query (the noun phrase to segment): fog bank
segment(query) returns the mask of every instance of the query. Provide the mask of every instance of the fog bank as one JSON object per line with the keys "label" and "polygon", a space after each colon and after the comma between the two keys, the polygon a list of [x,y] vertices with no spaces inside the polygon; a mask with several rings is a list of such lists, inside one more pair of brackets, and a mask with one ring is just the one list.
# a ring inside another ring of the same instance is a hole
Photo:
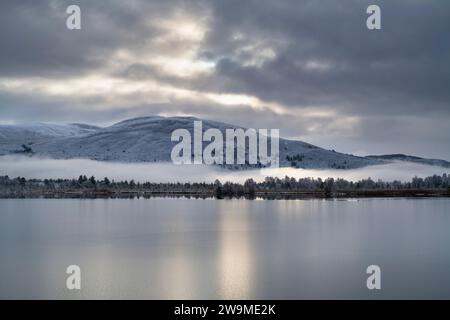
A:
{"label": "fog bank", "polygon": [[104,162],[85,159],[58,160],[44,158],[21,156],[1,156],[0,161],[0,175],[8,175],[12,177],[21,176],[27,178],[37,178],[41,179],[50,178],[78,178],[79,175],[94,176],[98,179],[107,178],[117,180],[133,180],[141,182],[212,182],[216,179],[223,181],[243,182],[250,177],[259,182],[267,176],[277,176],[281,178],[287,175],[291,177],[299,178],[303,177],[326,178],[330,177],[337,178],[343,178],[354,181],[370,177],[375,180],[380,179],[388,181],[397,180],[406,181],[415,176],[423,177],[437,174],[450,173],[449,169],[439,167],[398,161],[393,163],[350,170],[318,170],[287,168],[237,171],[227,170],[212,166],[198,165],[174,165],[170,163],[126,163]]}

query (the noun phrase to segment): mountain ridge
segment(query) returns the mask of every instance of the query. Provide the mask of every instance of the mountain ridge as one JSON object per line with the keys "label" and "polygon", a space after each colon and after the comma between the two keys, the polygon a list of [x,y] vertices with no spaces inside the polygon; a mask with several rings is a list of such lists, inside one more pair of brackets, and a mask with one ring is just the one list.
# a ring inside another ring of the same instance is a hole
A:
{"label": "mountain ridge", "polygon": [[[178,142],[171,142],[171,134],[174,130],[184,128],[193,134],[194,121],[202,121],[203,131],[212,128],[217,128],[223,133],[228,129],[247,129],[241,126],[233,125],[211,120],[205,120],[190,116],[165,117],[161,116],[147,116],[142,117],[126,119],[105,127],[99,127],[86,124],[70,124],[62,125],[56,124],[20,125],[0,125],[0,155],[23,153],[58,159],[84,158],[102,161],[133,162],[166,162],[171,161],[170,154],[172,149]],[[290,167],[314,169],[352,169],[386,163],[396,159],[383,158],[383,155],[362,157],[329,150],[301,141],[285,139],[280,137],[279,143],[280,157],[280,167]],[[434,159],[433,166],[446,161]],[[413,160],[418,157],[408,156],[404,158]],[[423,164],[426,159],[420,158]],[[234,168],[248,167],[245,165]],[[419,162],[418,159],[411,162]]]}
{"label": "mountain ridge", "polygon": [[447,168],[450,168],[450,162],[445,160],[439,159],[425,158],[416,156],[401,154],[385,154],[381,155],[369,155],[364,158],[379,160],[384,160],[391,161],[395,160],[402,161],[411,162],[429,165],[439,166]]}

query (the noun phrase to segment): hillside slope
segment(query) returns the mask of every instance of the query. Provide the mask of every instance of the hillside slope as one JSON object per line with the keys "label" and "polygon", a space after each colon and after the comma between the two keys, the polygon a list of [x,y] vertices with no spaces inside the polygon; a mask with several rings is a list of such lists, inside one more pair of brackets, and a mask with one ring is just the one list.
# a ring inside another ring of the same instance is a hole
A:
{"label": "hillside slope", "polygon": [[[76,125],[69,125],[66,132],[62,127],[44,127],[45,130],[32,130],[18,126],[13,129],[0,126],[0,154],[9,154],[22,149],[21,144],[27,144],[33,149],[29,154],[61,159],[84,158],[103,161],[134,162],[166,162],[171,161],[170,156],[171,151],[176,142],[171,142],[171,134],[175,129],[184,128],[193,133],[194,120],[201,120],[191,117],[167,117],[153,116],[126,120],[104,128]],[[304,142],[284,139],[280,139],[280,166],[284,167],[291,166],[302,168],[331,168],[348,169],[383,163],[383,160],[364,158],[323,149]],[[240,128],[236,126],[214,121],[203,120],[203,132],[209,128],[217,128],[224,133],[226,128]],[[14,140],[8,139],[14,135]]]}
{"label": "hillside slope", "polygon": [[403,161],[416,163],[435,166],[438,166],[446,168],[450,168],[450,162],[446,161],[447,160],[434,159],[422,158],[420,157],[401,154],[388,154],[384,155],[370,155],[365,158],[376,160],[389,161]]}
{"label": "hillside slope", "polygon": [[9,154],[24,150],[23,149],[22,145],[31,146],[35,144],[52,141],[59,138],[76,137],[80,137],[94,133],[101,128],[95,126],[73,123],[75,124],[60,124],[38,123],[24,123],[22,124],[0,125],[0,155]]}

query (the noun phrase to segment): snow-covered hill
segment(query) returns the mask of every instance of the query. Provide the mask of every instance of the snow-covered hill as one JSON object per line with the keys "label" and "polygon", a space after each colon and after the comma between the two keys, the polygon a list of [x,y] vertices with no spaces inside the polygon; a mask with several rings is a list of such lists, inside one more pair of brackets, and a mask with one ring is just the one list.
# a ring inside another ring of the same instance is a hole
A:
{"label": "snow-covered hill", "polygon": [[60,124],[38,123],[23,123],[21,124],[16,124],[0,125],[0,155],[8,154],[23,150],[22,145],[31,146],[35,144],[51,141],[55,139],[69,137],[79,137],[93,133],[100,129],[99,127],[82,124]]}
{"label": "snow-covered hill", "polygon": [[[182,128],[189,130],[192,134],[195,120],[201,120],[191,117],[167,117],[153,116],[126,120],[104,128],[78,124],[62,125],[45,124],[23,125],[0,125],[0,155],[22,152],[34,156],[41,156],[60,159],[84,158],[105,161],[132,162],[166,162],[171,161],[170,156],[171,151],[176,142],[171,142],[171,135],[174,130]],[[303,142],[284,139],[280,139],[280,166],[285,167],[292,166],[302,168],[328,168],[347,169],[356,168],[383,163],[383,159],[372,159],[350,155],[328,150]],[[214,121],[202,120],[204,131],[210,128],[217,128],[224,133],[226,128],[240,128],[236,126]]]}
{"label": "snow-covered hill", "polygon": [[434,166],[438,166],[446,168],[450,168],[450,162],[446,161],[447,160],[433,159],[422,158],[420,157],[401,154],[388,154],[386,155],[371,155],[366,157],[366,158],[378,160],[392,161],[396,160],[397,161],[403,161],[416,163]]}

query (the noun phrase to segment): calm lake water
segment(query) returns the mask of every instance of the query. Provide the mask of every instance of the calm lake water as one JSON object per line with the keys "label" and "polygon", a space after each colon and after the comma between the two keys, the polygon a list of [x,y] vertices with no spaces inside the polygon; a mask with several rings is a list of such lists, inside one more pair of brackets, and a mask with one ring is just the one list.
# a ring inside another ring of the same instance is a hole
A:
{"label": "calm lake water", "polygon": [[[143,200],[0,200],[0,298],[77,299],[97,298],[190,299],[231,299],[374,298],[450,298],[450,199],[364,199],[345,201],[321,200],[290,200],[282,201],[157,199]],[[82,272],[82,288],[79,292],[66,290],[66,267],[73,264],[80,265]],[[373,264],[381,266],[381,290],[368,290],[366,286],[366,267]]]}

